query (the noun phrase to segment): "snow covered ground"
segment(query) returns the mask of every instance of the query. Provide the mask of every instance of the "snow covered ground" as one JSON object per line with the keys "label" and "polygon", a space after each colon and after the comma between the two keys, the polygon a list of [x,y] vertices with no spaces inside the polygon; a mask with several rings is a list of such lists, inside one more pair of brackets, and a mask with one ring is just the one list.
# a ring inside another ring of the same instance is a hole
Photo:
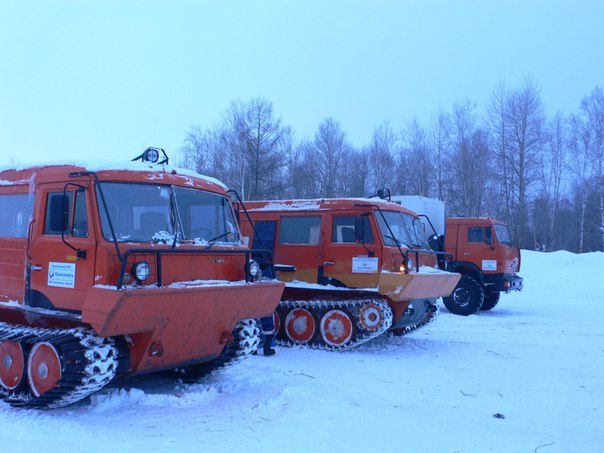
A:
{"label": "snow covered ground", "polygon": [[498,306],[490,312],[465,318],[449,314],[443,306],[434,324],[403,337],[383,337],[353,350],[340,353],[280,348],[274,357],[256,356],[191,386],[160,376],[140,378],[118,388],[109,388],[94,396],[91,402],[53,411],[17,410],[0,401],[0,438],[5,452],[55,451],[60,452],[198,452],[429,452],[604,452],[604,297],[598,283],[604,276],[604,253],[577,255],[566,252],[540,253],[523,251],[522,272],[526,289],[520,294],[503,295]]}

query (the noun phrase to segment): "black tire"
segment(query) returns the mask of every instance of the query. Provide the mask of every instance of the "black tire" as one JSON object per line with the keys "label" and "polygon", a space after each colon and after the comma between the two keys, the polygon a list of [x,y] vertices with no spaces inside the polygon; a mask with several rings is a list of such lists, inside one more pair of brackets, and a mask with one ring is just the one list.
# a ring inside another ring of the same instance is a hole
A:
{"label": "black tire", "polygon": [[487,295],[485,294],[484,300],[482,305],[480,309],[482,311],[486,311],[490,310],[496,306],[499,301],[500,297],[500,293],[499,292],[495,292]]}
{"label": "black tire", "polygon": [[475,313],[481,309],[484,301],[484,291],[479,282],[472,277],[465,275],[463,275],[451,295],[443,298],[444,305],[450,312],[458,315],[467,316]]}

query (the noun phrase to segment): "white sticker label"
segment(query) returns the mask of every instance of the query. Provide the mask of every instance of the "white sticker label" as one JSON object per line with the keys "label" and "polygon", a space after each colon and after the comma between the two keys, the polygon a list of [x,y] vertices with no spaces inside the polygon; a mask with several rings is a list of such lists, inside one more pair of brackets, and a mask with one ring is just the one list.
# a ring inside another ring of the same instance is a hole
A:
{"label": "white sticker label", "polygon": [[353,257],[352,262],[352,273],[376,273],[378,270],[378,257]]}
{"label": "white sticker label", "polygon": [[495,260],[482,260],[482,270],[485,271],[496,271],[497,269],[497,261]]}
{"label": "white sticker label", "polygon": [[76,263],[65,263],[49,262],[48,279],[48,286],[68,288],[74,288],[75,286]]}

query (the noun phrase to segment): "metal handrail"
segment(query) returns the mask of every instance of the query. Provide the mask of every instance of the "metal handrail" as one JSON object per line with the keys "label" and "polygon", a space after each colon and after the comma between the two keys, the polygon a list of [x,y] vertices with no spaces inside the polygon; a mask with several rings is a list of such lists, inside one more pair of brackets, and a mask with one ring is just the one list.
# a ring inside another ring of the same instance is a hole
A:
{"label": "metal handrail", "polygon": [[196,254],[241,255],[245,254],[246,258],[245,271],[245,281],[249,283],[252,279],[249,270],[248,264],[252,254],[265,254],[270,255],[270,251],[263,249],[229,250],[219,249],[201,249],[193,248],[181,249],[183,248],[175,249],[139,248],[133,248],[124,252],[122,257],[120,269],[120,274],[118,280],[117,287],[118,291],[124,287],[124,277],[129,256],[135,254],[153,254],[157,257],[155,261],[157,280],[156,284],[159,288],[163,286],[162,269],[162,255],[180,254]]}

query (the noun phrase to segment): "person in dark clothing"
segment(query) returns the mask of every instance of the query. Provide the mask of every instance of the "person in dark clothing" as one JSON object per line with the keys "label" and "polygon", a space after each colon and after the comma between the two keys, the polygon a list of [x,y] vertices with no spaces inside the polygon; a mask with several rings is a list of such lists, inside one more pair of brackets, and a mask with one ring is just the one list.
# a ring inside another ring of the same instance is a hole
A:
{"label": "person in dark clothing", "polygon": [[275,333],[275,329],[273,316],[269,316],[260,318],[261,324],[262,334],[264,335],[264,339],[263,352],[264,356],[272,356],[277,352],[272,348],[272,344],[274,339]]}

